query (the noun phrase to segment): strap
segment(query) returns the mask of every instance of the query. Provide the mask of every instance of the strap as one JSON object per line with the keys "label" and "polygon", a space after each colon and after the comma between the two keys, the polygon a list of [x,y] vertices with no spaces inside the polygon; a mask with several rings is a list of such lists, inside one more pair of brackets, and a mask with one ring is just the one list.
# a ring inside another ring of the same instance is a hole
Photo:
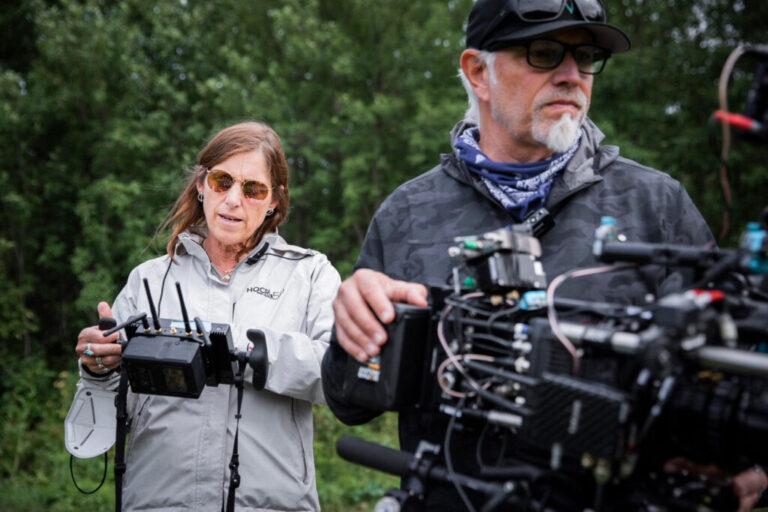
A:
{"label": "strap", "polygon": [[122,477],[126,470],[125,457],[125,443],[129,424],[127,413],[127,399],[128,381],[127,372],[121,367],[118,392],[115,398],[116,414],[116,433],[115,456],[114,468],[115,482],[115,508],[116,512],[121,512],[122,502]]}
{"label": "strap", "polygon": [[240,485],[238,445],[239,431],[239,423],[241,416],[241,410],[244,387],[244,382],[245,358],[238,359],[238,372],[234,379],[234,383],[237,390],[237,399],[236,428],[232,456],[229,466],[230,472],[230,483],[226,507],[226,512],[234,512],[236,490]]}

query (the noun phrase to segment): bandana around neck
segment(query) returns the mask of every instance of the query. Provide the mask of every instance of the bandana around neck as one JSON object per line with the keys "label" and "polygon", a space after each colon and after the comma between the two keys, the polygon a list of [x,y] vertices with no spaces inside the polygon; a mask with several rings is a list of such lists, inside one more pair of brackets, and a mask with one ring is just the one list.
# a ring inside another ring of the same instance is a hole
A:
{"label": "bandana around neck", "polygon": [[555,178],[568,163],[578,148],[582,132],[580,128],[573,144],[563,153],[557,153],[546,159],[530,163],[510,163],[493,161],[486,156],[479,147],[478,141],[480,136],[478,127],[469,127],[458,136],[454,144],[458,156],[472,173],[478,176],[492,194],[518,222],[522,222],[529,213],[542,207],[546,201]]}

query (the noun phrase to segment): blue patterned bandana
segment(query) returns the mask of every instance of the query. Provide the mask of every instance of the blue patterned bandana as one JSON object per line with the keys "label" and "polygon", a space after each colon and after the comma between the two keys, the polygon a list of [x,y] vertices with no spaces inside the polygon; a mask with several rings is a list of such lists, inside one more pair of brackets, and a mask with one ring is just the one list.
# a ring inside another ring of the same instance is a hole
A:
{"label": "blue patterned bandana", "polygon": [[561,170],[564,169],[578,148],[582,132],[580,128],[572,146],[563,153],[557,153],[546,159],[531,163],[513,163],[497,162],[488,158],[479,147],[479,127],[469,127],[460,134],[454,144],[457,154],[471,172],[480,177],[490,192],[519,223],[530,213],[545,205],[554,180]]}

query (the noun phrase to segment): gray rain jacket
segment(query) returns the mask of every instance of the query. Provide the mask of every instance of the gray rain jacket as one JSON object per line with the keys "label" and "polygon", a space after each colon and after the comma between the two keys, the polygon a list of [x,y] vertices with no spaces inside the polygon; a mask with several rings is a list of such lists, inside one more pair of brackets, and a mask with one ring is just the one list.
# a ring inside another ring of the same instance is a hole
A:
{"label": "gray rain jacket", "polygon": [[[247,349],[246,329],[257,328],[265,332],[269,358],[268,380],[264,391],[255,391],[251,384],[251,369],[247,369],[239,436],[240,486],[237,490],[236,510],[243,512],[272,511],[319,511],[314,469],[312,403],[325,403],[320,377],[320,364],[327,347],[333,321],[332,302],[341,280],[338,273],[322,253],[286,244],[277,234],[267,234],[249,256],[257,253],[266,242],[270,248],[256,263],[248,264],[245,257],[236,267],[229,283],[219,278],[201,244],[202,234],[183,233],[176,251],[177,266],[167,255],[145,262],[134,269],[114,303],[113,313],[119,323],[134,314],[150,311],[142,280],[147,278],[161,318],[182,319],[175,284],[179,280],[190,319],[198,316],[205,321],[230,324],[236,349]],[[150,511],[220,511],[229,485],[229,465],[235,433],[236,389],[228,384],[206,388],[198,399],[128,393],[128,412],[131,420],[124,478],[123,509]],[[104,378],[96,378],[82,371],[78,387],[117,388],[118,375],[114,373]]]}
{"label": "gray rain jacket", "polygon": [[[620,156],[618,146],[600,145],[605,136],[588,118],[584,123],[580,147],[553,185],[545,207],[553,214],[555,226],[540,237],[543,255],[540,259],[549,280],[573,268],[599,265],[592,254],[594,233],[604,215],[614,217],[618,231],[630,241],[690,245],[701,245],[714,241],[709,228],[680,183],[666,174]],[[371,268],[397,279],[445,287],[452,273],[448,250],[458,236],[479,235],[517,222],[471,173],[454,153],[443,154],[438,166],[400,186],[382,203],[370,224],[357,264],[357,268]],[[566,281],[558,289],[558,297],[563,296],[625,304],[641,302],[647,293],[661,294],[663,286],[674,286],[664,268],[652,268],[642,271],[632,270]],[[381,413],[354,406],[343,399],[342,390],[346,354],[340,346],[332,344],[323,361],[323,384],[329,405],[336,416],[346,424],[361,424]],[[399,414],[400,449],[415,453],[420,439],[441,444],[445,433],[446,417],[435,413],[407,413]],[[454,434],[454,445],[459,446],[454,457],[457,473],[475,472],[475,441]],[[443,489],[443,498],[433,496],[427,501],[440,510],[462,509],[461,503],[454,490]],[[451,143],[468,125],[460,123],[452,131]]]}

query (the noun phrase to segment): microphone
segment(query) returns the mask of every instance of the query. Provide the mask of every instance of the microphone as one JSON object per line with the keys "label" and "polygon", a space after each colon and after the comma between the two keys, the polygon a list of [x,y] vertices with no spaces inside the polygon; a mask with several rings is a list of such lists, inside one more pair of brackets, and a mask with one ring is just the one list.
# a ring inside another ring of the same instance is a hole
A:
{"label": "microphone", "polygon": [[512,483],[485,482],[468,476],[448,471],[445,467],[434,465],[428,465],[422,468],[410,467],[416,456],[414,454],[393,449],[358,438],[349,436],[342,436],[337,442],[337,451],[339,456],[345,460],[397,476],[405,478],[413,474],[418,474],[426,480],[460,485],[487,495],[496,495],[500,493],[507,496],[516,491],[517,486]]}
{"label": "microphone", "polygon": [[252,265],[258,262],[261,257],[265,254],[269,247],[269,243],[265,241],[261,248],[255,253],[251,256],[246,259],[246,265]]}
{"label": "microphone", "polygon": [[348,461],[397,476],[403,477],[408,474],[410,462],[413,458],[413,454],[393,449],[358,438],[349,436],[342,436],[337,442],[337,451],[339,456]]}

